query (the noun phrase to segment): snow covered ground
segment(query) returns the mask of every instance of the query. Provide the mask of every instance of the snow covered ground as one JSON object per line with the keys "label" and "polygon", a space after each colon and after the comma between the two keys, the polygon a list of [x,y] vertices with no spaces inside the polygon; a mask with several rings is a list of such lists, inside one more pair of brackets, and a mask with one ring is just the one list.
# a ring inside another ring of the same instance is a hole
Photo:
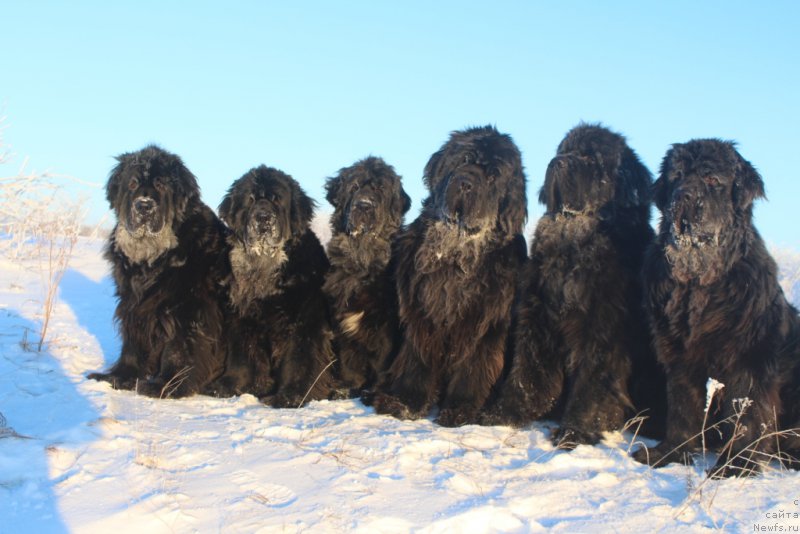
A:
{"label": "snow covered ground", "polygon": [[611,532],[800,531],[800,473],[772,469],[755,479],[706,481],[702,467],[671,466],[653,471],[627,457],[633,435],[613,433],[598,447],[581,446],[571,453],[555,450],[547,439],[552,425],[544,422],[522,430],[499,427],[438,428],[429,420],[405,422],[378,415],[357,401],[316,402],[300,410],[273,410],[260,405],[255,398],[153,400],[84,379],[85,372],[105,368],[117,358],[119,345],[112,322],[113,289],[96,241],[82,241],[64,278],[46,351],[24,350],[25,340],[33,341],[41,318],[42,284],[36,266],[0,261],[0,533],[58,532],[227,532]]}

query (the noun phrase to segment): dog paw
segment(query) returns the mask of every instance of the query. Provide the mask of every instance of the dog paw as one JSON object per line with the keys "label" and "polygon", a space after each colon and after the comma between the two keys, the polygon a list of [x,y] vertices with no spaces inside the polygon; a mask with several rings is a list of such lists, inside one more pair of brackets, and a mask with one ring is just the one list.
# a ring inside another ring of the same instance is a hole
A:
{"label": "dog paw", "polygon": [[734,477],[751,477],[761,473],[761,466],[757,463],[750,460],[742,456],[746,451],[730,459],[723,456],[720,457],[714,467],[707,472],[708,477],[716,480]]}
{"label": "dog paw", "polygon": [[486,426],[510,426],[516,428],[520,428],[525,426],[534,420],[514,411],[503,410],[495,407],[480,414],[477,419],[478,424]]}
{"label": "dog paw", "polygon": [[110,373],[91,373],[87,375],[87,379],[105,382],[109,383],[114,389],[123,390],[132,390],[136,389],[137,383],[137,377],[131,377],[120,376]]}
{"label": "dog paw", "polygon": [[309,400],[308,398],[304,402],[303,396],[279,393],[274,395],[264,397],[260,400],[266,404],[274,408],[299,408]]}
{"label": "dog paw", "polygon": [[338,388],[335,388],[331,390],[328,396],[328,400],[344,400],[359,397],[359,391],[357,390],[346,387],[342,387]]}
{"label": "dog paw", "polygon": [[583,430],[570,427],[564,427],[562,426],[555,431],[551,437],[551,441],[558,449],[567,450],[573,450],[579,445],[594,445],[598,443],[602,437],[600,432]]}
{"label": "dog paw", "polygon": [[414,410],[404,403],[399,398],[386,394],[376,394],[373,399],[373,403],[376,413],[390,415],[398,419],[407,420],[414,420],[425,416],[427,412],[422,410]]}
{"label": "dog paw", "polygon": [[691,465],[691,456],[685,451],[681,451],[676,447],[670,444],[663,443],[655,447],[651,448],[643,447],[631,455],[636,461],[654,468],[658,468],[663,467],[671,463],[682,463],[686,465]]}
{"label": "dog paw", "polygon": [[435,422],[441,426],[448,427],[457,427],[477,423],[479,418],[477,410],[471,409],[462,409],[446,408],[441,410]]}

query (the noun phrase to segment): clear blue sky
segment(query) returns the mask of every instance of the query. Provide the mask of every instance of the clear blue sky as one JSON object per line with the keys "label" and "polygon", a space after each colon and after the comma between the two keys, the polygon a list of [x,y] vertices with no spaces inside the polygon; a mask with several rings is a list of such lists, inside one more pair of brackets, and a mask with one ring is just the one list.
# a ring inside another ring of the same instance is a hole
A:
{"label": "clear blue sky", "polygon": [[[216,208],[230,182],[258,163],[276,166],[296,177],[324,211],[323,179],[356,160],[373,153],[396,167],[414,201],[413,218],[424,195],[420,174],[428,158],[453,130],[490,122],[513,137],[522,151],[528,178],[529,219],[534,220],[543,212],[535,200],[547,164],[564,133],[580,121],[599,121],[624,134],[654,174],[669,144],[702,136],[738,140],[741,153],[763,173],[769,199],[756,208],[756,224],[769,242],[800,248],[798,157],[800,143],[800,1],[545,2],[389,1],[337,2],[159,2],[5,2],[0,10],[0,102],[7,117],[5,139],[19,156],[29,156],[32,166],[103,184],[117,154],[154,142],[180,155],[199,179],[205,201]],[[98,218],[108,209],[99,189],[92,195],[92,217]]]}

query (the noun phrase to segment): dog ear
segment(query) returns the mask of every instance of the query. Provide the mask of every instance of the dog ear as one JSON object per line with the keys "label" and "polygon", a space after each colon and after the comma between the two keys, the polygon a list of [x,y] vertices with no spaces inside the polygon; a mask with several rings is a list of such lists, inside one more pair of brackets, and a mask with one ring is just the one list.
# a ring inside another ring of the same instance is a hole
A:
{"label": "dog ear", "polygon": [[312,218],[315,204],[313,200],[307,195],[296,181],[290,178],[289,181],[291,189],[290,223],[292,236],[298,237],[304,234],[308,228]]}
{"label": "dog ear", "polygon": [[651,195],[656,206],[663,213],[668,207],[670,194],[669,189],[669,175],[672,171],[672,163],[675,153],[675,149],[680,145],[673,145],[667,152],[661,163],[659,171],[659,176],[653,184],[651,190]]}
{"label": "dog ear", "polygon": [[519,153],[516,149],[511,157],[504,159],[503,163],[497,169],[501,174],[495,178],[501,184],[507,184],[506,194],[500,201],[498,215],[498,224],[502,232],[509,237],[522,232],[527,218],[526,181]]}
{"label": "dog ear", "polygon": [[629,208],[649,206],[651,200],[652,176],[650,172],[641,162],[638,157],[632,149],[625,147],[617,169],[618,174],[616,200],[622,207]]}
{"label": "dog ear", "polygon": [[326,199],[334,208],[338,207],[338,199],[342,184],[341,169],[338,174],[335,176],[327,178],[325,185],[326,195]]}
{"label": "dog ear", "polygon": [[130,154],[126,153],[120,155],[115,158],[118,163],[110,173],[106,187],[106,198],[111,208],[114,209],[117,205],[117,198],[120,191],[122,179],[123,171],[127,164]]}
{"label": "dog ear", "polygon": [[408,194],[404,190],[400,184],[400,203],[401,201],[400,210],[403,215],[404,215],[408,212],[411,206],[411,200]]}
{"label": "dog ear", "polygon": [[179,203],[176,207],[177,211],[182,217],[189,205],[198,201],[200,197],[199,187],[195,176],[191,173],[178,156],[174,155],[170,155],[170,163],[168,166],[168,170],[173,189],[174,198],[178,199]]}
{"label": "dog ear", "polygon": [[345,218],[344,213],[346,210],[346,202],[341,206],[340,198],[344,181],[343,174],[344,169],[340,169],[339,173],[335,176],[328,178],[325,183],[326,195],[326,200],[334,207],[334,211],[331,215],[329,223],[332,229],[340,232],[345,230]]}
{"label": "dog ear", "polygon": [[431,156],[424,169],[423,176],[423,181],[428,190],[432,193],[436,187],[441,181],[442,177],[439,176],[445,151],[444,147]]}
{"label": "dog ear", "polygon": [[219,217],[226,225],[231,226],[231,218],[233,203],[232,197],[230,189],[221,202],[218,208],[218,213]]}
{"label": "dog ear", "polygon": [[756,199],[765,198],[765,190],[762,178],[750,162],[745,159],[736,151],[737,161],[735,169],[733,191],[734,201],[740,208],[745,209],[749,208]]}
{"label": "dog ear", "polygon": [[560,193],[556,186],[556,180],[552,179],[553,167],[556,163],[558,155],[551,160],[545,173],[545,179],[538,193],[538,199],[539,203],[545,206],[548,213],[555,213],[561,209],[561,202]]}
{"label": "dog ear", "polygon": [[394,181],[393,192],[391,196],[391,203],[389,207],[390,216],[393,221],[397,221],[397,225],[401,223],[404,215],[410,209],[411,201],[410,197],[406,193],[403,188],[399,176],[395,176]]}

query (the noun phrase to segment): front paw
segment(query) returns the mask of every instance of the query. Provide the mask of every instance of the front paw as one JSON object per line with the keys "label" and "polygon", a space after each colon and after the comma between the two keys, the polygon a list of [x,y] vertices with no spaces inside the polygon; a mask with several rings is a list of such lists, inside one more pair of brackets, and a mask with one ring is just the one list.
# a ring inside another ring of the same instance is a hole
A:
{"label": "front paw", "polygon": [[479,415],[477,410],[466,408],[457,409],[453,408],[443,408],[440,412],[435,422],[441,426],[448,427],[457,427],[477,423],[479,419]]}
{"label": "front paw", "polygon": [[602,436],[600,432],[584,430],[566,426],[562,426],[555,431],[551,437],[551,441],[558,449],[569,450],[573,450],[579,445],[595,445],[601,440]]}
{"label": "front paw", "polygon": [[373,398],[373,405],[376,413],[390,415],[398,419],[407,420],[415,420],[425,416],[428,410],[415,410],[404,403],[397,397],[383,393],[378,393]]}
{"label": "front paw", "polygon": [[360,398],[360,390],[352,388],[346,387],[339,387],[331,389],[331,390],[328,396],[328,400],[343,400],[356,398]]}
{"label": "front paw", "polygon": [[138,379],[134,376],[122,376],[112,373],[91,373],[86,376],[91,380],[101,381],[109,383],[114,389],[125,390],[132,390],[136,389]]}
{"label": "front paw", "polygon": [[260,401],[274,408],[289,408],[296,409],[301,407],[307,399],[304,400],[303,396],[283,393],[276,393],[278,394],[262,397]]}
{"label": "front paw", "polygon": [[664,467],[670,463],[682,463],[685,465],[691,465],[691,456],[688,452],[679,450],[681,447],[676,447],[670,444],[662,443],[652,449],[644,446],[634,453],[632,456],[634,460],[654,468]]}
{"label": "front paw", "polygon": [[715,466],[708,471],[709,478],[717,480],[720,479],[735,477],[751,477],[761,473],[761,466],[747,457],[751,455],[751,451],[742,451],[737,455],[730,459],[722,455],[719,457]]}
{"label": "front paw", "polygon": [[510,426],[516,428],[520,428],[525,426],[532,422],[533,418],[529,417],[514,410],[505,410],[496,405],[479,415],[477,423],[486,426]]}

